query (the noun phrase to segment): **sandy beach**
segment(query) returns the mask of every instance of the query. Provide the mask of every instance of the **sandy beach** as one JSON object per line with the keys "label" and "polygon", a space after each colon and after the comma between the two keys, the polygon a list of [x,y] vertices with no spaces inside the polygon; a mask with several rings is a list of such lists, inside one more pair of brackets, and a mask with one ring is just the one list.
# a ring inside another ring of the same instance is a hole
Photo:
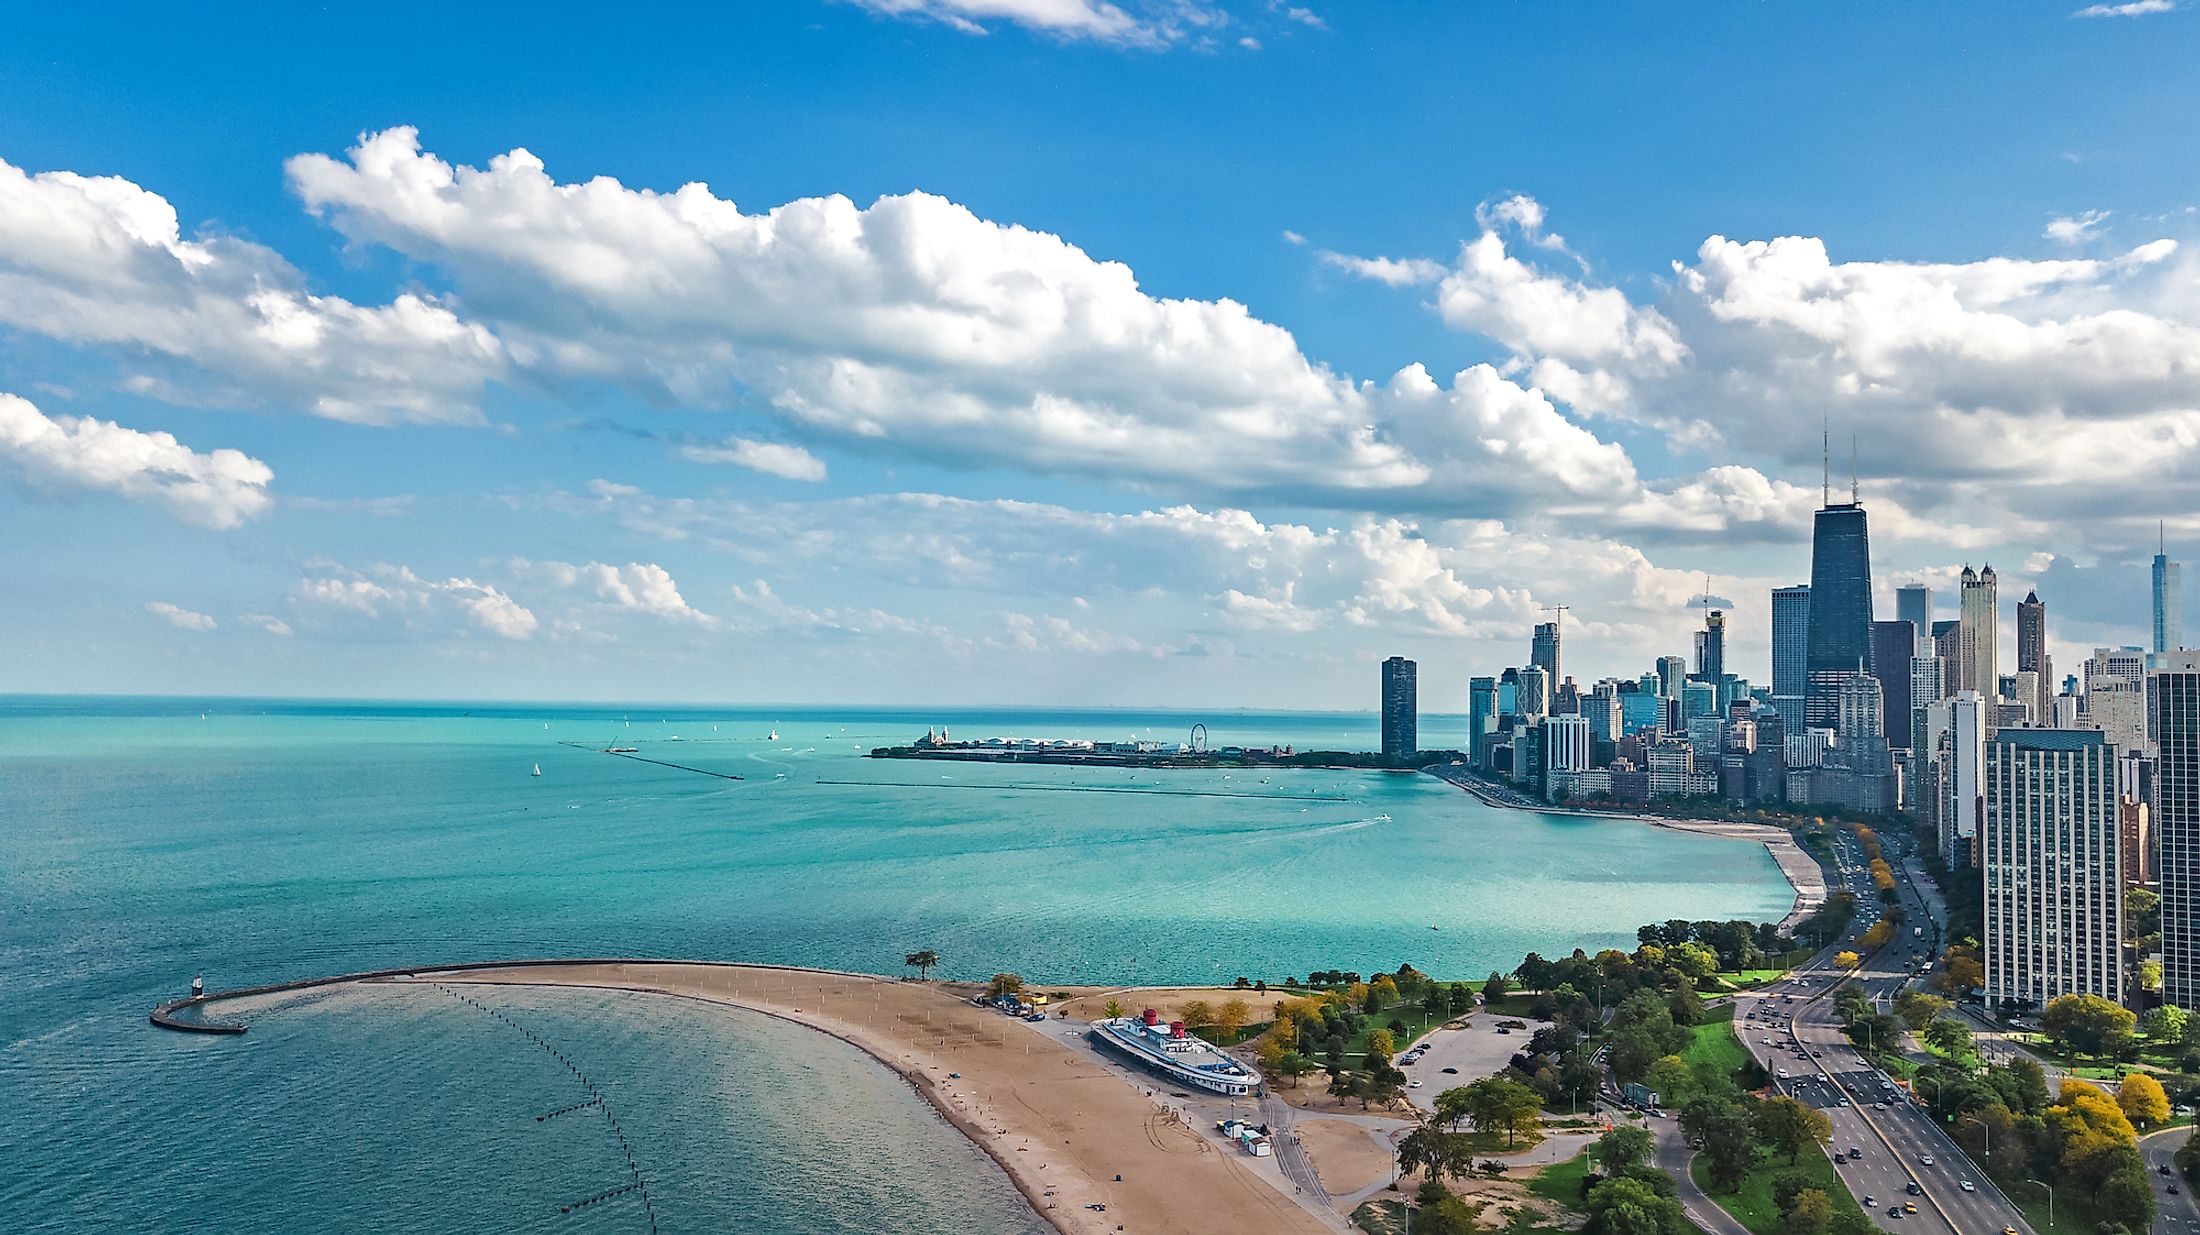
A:
{"label": "sandy beach", "polygon": [[1167,1116],[1153,1099],[1112,1071],[1030,1026],[980,1008],[938,986],[833,972],[746,966],[631,962],[519,967],[417,975],[449,983],[574,986],[637,991],[701,1000],[763,1012],[834,1035],[893,1068],[1004,1169],[1042,1217],[1065,1233],[1200,1231],[1204,1235],[1335,1231],[1256,1173],[1254,1162]]}

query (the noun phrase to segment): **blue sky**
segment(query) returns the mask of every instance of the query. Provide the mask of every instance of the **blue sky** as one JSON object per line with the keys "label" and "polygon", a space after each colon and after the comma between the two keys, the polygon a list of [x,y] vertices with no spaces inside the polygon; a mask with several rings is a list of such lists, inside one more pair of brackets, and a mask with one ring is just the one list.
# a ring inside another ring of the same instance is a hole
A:
{"label": "blue sky", "polygon": [[103,7],[19,14],[0,61],[0,425],[0,518],[10,530],[0,689],[750,701],[1365,706],[1382,654],[1421,658],[1431,707],[1458,707],[1467,675],[1519,661],[1541,605],[1568,602],[1578,674],[1632,673],[1686,643],[1703,585],[1735,609],[1736,662],[1762,676],[1768,587],[1804,577],[1821,424],[1855,441],[1882,579],[1950,580],[1965,561],[1993,560],[2010,601],[2038,586],[2066,669],[2092,644],[2138,640],[2154,520],[2200,540],[2200,287],[2194,256],[2200,19],[2180,4],[1890,6],[1356,5],[1061,0],[792,0],[707,12],[543,6]]}

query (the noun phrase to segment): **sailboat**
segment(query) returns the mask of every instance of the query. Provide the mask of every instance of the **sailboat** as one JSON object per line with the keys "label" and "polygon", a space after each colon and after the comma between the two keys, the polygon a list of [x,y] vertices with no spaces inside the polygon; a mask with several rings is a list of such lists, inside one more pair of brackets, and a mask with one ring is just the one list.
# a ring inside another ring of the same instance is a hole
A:
{"label": "sailboat", "polygon": [[539,763],[533,765],[531,773],[533,777],[542,777],[542,772]]}
{"label": "sailboat", "polygon": [[779,735],[775,727],[769,732],[767,741],[779,741]]}

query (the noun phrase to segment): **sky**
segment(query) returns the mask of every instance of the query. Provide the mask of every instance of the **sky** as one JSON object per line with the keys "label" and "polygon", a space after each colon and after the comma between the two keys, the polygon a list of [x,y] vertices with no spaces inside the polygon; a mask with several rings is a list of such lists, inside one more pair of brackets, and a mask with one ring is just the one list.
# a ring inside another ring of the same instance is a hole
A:
{"label": "sky", "polygon": [[2149,556],[2200,553],[2200,9],[2183,0],[2107,4],[1563,5],[1222,0],[779,0],[714,7],[412,4],[42,6],[13,15],[0,70],[0,691],[835,704],[1372,709],[1383,656],[1416,658],[1425,710],[1462,711],[1469,677],[1526,661],[1530,626],[1564,604],[1569,674],[1631,677],[1689,646],[1707,599],[1730,612],[1728,667],[1767,679],[1770,588],[1807,579],[1810,512],[1853,480],[1869,512],[1882,617],[1899,582],[1931,582],[1949,618],[1960,568],[1991,562],[2002,580],[2004,664],[2026,590],[2046,601],[2057,672],[2075,672],[2089,648],[2145,640]]}

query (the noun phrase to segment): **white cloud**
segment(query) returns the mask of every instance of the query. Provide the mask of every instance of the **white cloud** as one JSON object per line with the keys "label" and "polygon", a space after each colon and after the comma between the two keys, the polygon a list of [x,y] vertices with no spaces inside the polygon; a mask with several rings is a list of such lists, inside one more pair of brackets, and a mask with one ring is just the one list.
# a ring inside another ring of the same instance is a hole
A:
{"label": "white cloud", "polygon": [[1360,257],[1328,250],[1319,250],[1316,255],[1323,262],[1358,277],[1398,287],[1436,283],[1445,275],[1446,269],[1442,263],[1427,259],[1410,258]]}
{"label": "white cloud", "polygon": [[291,637],[294,633],[293,627],[287,622],[277,617],[265,614],[248,613],[240,616],[240,621],[277,637]]}
{"label": "white cloud", "polygon": [[1005,22],[1061,38],[1143,45],[1161,45],[1171,38],[1167,28],[1136,19],[1120,7],[1105,0],[849,0],[879,15],[934,20],[968,34],[988,34],[988,22]]}
{"label": "white cloud", "polygon": [[732,437],[720,442],[686,444],[678,452],[684,457],[697,462],[730,464],[785,479],[818,482],[827,479],[827,468],[823,461],[799,446]]}
{"label": "white cloud", "polygon": [[195,631],[210,631],[216,628],[217,623],[211,616],[179,607],[169,602],[155,601],[144,604],[145,611],[162,618],[176,628]]}
{"label": "white cloud", "polygon": [[0,394],[0,458],[10,461],[33,484],[109,492],[160,505],[189,522],[212,528],[232,528],[265,510],[271,501],[267,489],[274,473],[265,463],[230,448],[198,453],[165,432],[143,432],[89,417],[47,416],[30,402],[14,395]]}
{"label": "white cloud", "polygon": [[268,248],[223,235],[182,238],[175,209],[166,199],[125,179],[52,172],[32,175],[0,160],[0,324],[72,343],[105,346],[124,358],[146,357],[184,370],[182,387],[161,373],[136,374],[134,388],[215,400],[240,399],[355,422],[475,420],[481,383],[503,369],[503,348],[489,331],[463,322],[442,302],[417,294],[400,295],[387,306],[371,307],[309,292],[300,273]]}
{"label": "white cloud", "polygon": [[323,575],[302,580],[293,596],[311,612],[349,611],[370,619],[381,618],[386,611],[396,615],[417,632],[434,633],[428,624],[441,611],[453,611],[463,623],[505,639],[520,641],[532,639],[540,624],[535,614],[496,586],[463,576],[430,581],[401,565],[377,564],[369,573],[354,572],[334,563],[322,563]]}
{"label": "white cloud", "polygon": [[2065,244],[2077,244],[2093,238],[2101,225],[2109,216],[2111,212],[2088,210],[2074,216],[2063,216],[2052,219],[2043,231],[2043,237]]}
{"label": "white cloud", "polygon": [[560,588],[579,590],[614,608],[638,612],[669,620],[708,625],[715,620],[687,603],[669,571],[656,563],[631,563],[622,567],[593,561],[578,565],[557,561],[530,562],[521,558],[510,564],[516,575],[541,578]]}
{"label": "white cloud", "polygon": [[1456,266],[1442,279],[1435,304],[1447,323],[1486,335],[1522,354],[1599,365],[1618,365],[1639,372],[1662,373],[1677,367],[1689,354],[1672,324],[1655,310],[1633,306],[1623,292],[1542,271],[1511,254],[1497,222],[1513,222],[1533,241],[1541,237],[1541,208],[1527,198],[1508,199],[1478,237],[1462,246]]}
{"label": "white cloud", "polygon": [[2076,10],[2072,15],[2080,18],[2141,16],[2169,12],[2177,8],[2176,0],[2132,0],[2126,3],[2102,3],[2090,5]]}

